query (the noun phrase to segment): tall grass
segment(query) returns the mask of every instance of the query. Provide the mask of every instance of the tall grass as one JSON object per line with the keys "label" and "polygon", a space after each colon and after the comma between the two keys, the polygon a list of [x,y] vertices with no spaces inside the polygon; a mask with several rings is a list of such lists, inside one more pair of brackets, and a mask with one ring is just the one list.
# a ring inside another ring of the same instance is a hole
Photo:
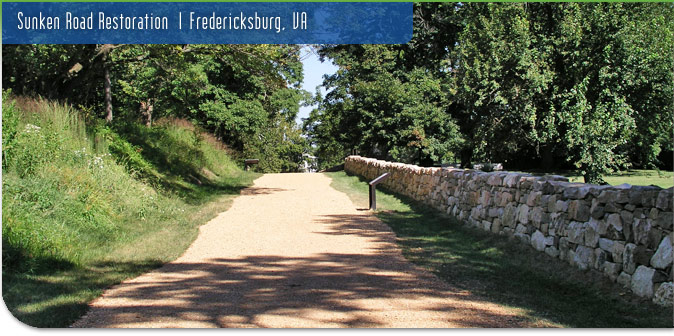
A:
{"label": "tall grass", "polygon": [[85,312],[87,302],[97,296],[105,287],[174,259],[186,249],[196,236],[198,227],[219,212],[225,210],[230,199],[251,182],[255,175],[243,172],[223,150],[204,140],[205,134],[194,128],[186,128],[175,122],[168,122],[149,129],[131,122],[119,123],[113,127],[84,120],[78,111],[67,105],[44,100],[15,97],[3,92],[3,147],[2,250],[3,298],[10,311],[23,322],[35,326],[64,327]]}

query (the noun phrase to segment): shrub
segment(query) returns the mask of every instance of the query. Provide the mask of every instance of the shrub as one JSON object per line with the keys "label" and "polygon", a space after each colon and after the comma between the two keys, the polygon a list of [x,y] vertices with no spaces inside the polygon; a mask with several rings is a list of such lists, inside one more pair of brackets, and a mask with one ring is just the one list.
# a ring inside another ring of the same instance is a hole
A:
{"label": "shrub", "polygon": [[486,163],[482,166],[481,170],[485,172],[493,172],[494,170],[494,165],[491,163]]}

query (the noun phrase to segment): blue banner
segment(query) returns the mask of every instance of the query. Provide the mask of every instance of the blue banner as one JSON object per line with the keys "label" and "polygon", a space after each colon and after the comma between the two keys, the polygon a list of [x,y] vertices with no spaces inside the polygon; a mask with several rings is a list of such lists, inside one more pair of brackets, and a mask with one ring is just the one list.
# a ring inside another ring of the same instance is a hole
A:
{"label": "blue banner", "polygon": [[214,44],[405,44],[412,38],[412,3],[191,3],[187,2],[175,3],[121,3],[32,3],[2,2],[2,44],[98,44],[103,43],[126,44],[186,44],[191,43]]}

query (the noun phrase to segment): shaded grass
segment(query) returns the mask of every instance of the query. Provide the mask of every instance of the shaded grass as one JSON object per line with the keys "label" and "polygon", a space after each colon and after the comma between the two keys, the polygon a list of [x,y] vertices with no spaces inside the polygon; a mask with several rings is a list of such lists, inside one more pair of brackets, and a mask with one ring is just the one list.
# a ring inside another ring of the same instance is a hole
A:
{"label": "shaded grass", "polygon": [[[581,271],[558,259],[552,258],[516,241],[459,224],[456,220],[404,197],[377,189],[378,210],[375,215],[392,228],[407,259],[429,270],[451,285],[471,292],[488,300],[511,308],[529,322],[530,326],[555,326],[588,328],[651,327],[672,328],[672,308],[658,307],[648,300],[640,299],[595,271]],[[331,185],[336,189],[348,194],[356,206],[368,207],[367,180],[341,172],[325,173],[334,180]]]}
{"label": "shaded grass", "polygon": [[[2,278],[3,298],[10,312],[22,322],[35,327],[67,327],[85,312],[87,303],[99,295],[105,288],[152,269],[179,256],[197,236],[198,227],[229,207],[233,198],[259,175],[242,171],[228,156],[224,150],[207,141],[199,131],[171,124],[148,129],[127,124],[128,129],[135,131],[132,143],[120,124],[120,130],[94,123],[87,125],[78,111],[69,106],[39,99],[13,98],[3,92],[3,147]],[[171,158],[157,161],[154,156]]]}

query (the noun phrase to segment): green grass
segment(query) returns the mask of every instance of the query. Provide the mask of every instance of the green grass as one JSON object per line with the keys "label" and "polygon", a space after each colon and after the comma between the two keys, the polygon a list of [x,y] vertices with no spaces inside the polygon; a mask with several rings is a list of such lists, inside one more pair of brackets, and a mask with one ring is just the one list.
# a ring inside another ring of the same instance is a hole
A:
{"label": "green grass", "polygon": [[[604,328],[625,327],[657,327],[672,328],[672,309],[659,307],[649,301],[635,297],[621,287],[593,271],[582,272],[560,260],[548,256],[510,239],[462,225],[455,220],[403,197],[383,191],[378,188],[377,193],[377,217],[392,228],[398,238],[398,243],[407,259],[429,270],[451,285],[472,292],[488,301],[500,304],[519,316],[523,325],[534,327],[600,327]],[[364,179],[341,172],[325,173],[334,180],[331,185],[336,189],[349,195],[356,206],[366,207],[368,203],[368,189]]]}
{"label": "green grass", "polygon": [[127,122],[118,122],[112,127],[83,120],[79,112],[68,106],[39,99],[15,98],[3,93],[3,116],[2,278],[3,298],[10,312],[25,324],[38,327],[67,327],[86,311],[87,303],[100,295],[103,289],[177,258],[197,236],[198,227],[229,207],[233,198],[259,175],[245,172],[231,160],[224,149],[202,132],[181,122],[167,121],[150,129]]}
{"label": "green grass", "polygon": [[[654,185],[665,189],[674,186],[674,172],[657,170],[645,170],[631,169],[626,171],[616,172],[610,175],[603,176],[603,178],[609,185],[615,185],[626,184],[644,186]],[[562,176],[568,177],[570,182],[584,182],[584,178],[575,171],[557,171],[553,172],[547,172],[547,174],[561,175]],[[545,173],[538,171],[525,171],[525,172],[536,175],[542,175]]]}

